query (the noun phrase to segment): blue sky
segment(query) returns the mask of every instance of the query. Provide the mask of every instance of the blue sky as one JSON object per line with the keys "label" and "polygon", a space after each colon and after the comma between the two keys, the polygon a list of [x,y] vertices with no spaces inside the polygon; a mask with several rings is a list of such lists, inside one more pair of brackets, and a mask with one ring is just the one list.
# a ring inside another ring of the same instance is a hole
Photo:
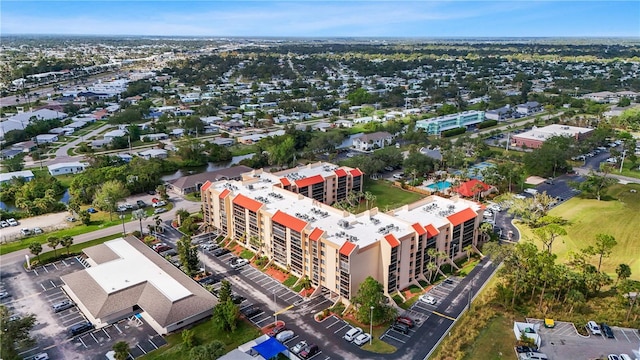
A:
{"label": "blue sky", "polygon": [[386,37],[501,37],[546,36],[591,37],[640,36],[640,1],[533,1],[529,0],[495,1],[363,1],[317,1],[309,0],[287,1],[119,1],[89,1],[85,0],[51,1],[1,0],[0,5],[0,33],[5,34],[62,34],[238,36],[276,36],[329,37],[335,36]]}

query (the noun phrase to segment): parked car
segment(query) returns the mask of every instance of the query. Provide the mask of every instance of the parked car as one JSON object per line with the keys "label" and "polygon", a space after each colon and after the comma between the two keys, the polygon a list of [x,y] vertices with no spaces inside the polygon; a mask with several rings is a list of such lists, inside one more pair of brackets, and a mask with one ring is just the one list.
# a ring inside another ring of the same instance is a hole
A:
{"label": "parked car", "polygon": [[140,200],[137,200],[136,203],[139,208],[143,208],[147,206],[147,205],[144,201]]}
{"label": "parked car", "polygon": [[206,251],[211,251],[215,250],[219,248],[219,245],[216,243],[206,243],[201,245],[201,249],[205,250]]}
{"label": "parked car", "polygon": [[241,258],[239,259],[238,259],[234,262],[231,265],[232,268],[237,269],[243,266],[248,264],[249,262],[247,259]]}
{"label": "parked car", "polygon": [[67,216],[65,220],[68,222],[74,222],[76,221],[75,217],[71,216]]}
{"label": "parked car", "polygon": [[241,304],[246,298],[238,294],[232,294],[231,297],[232,302],[235,304]]}
{"label": "parked car", "polygon": [[11,296],[8,292],[4,291],[0,292],[0,299],[5,299],[10,297]]}
{"label": "parked car", "polygon": [[592,335],[602,335],[601,329],[599,327],[595,321],[588,321],[587,325],[586,326]]}
{"label": "parked car", "polygon": [[313,356],[319,352],[319,347],[313,343],[302,350],[299,354],[303,359],[307,359]]}
{"label": "parked car", "polygon": [[160,242],[156,243],[152,245],[152,249],[156,250],[158,248],[162,246],[169,246],[165,243],[163,242]]}
{"label": "parked car", "polygon": [[68,331],[70,337],[73,337],[81,334],[94,329],[94,325],[89,322],[85,322],[83,323],[77,324],[70,327]]}
{"label": "parked car", "polygon": [[239,311],[247,318],[251,318],[263,312],[262,311],[260,308],[259,308],[255,306],[249,306]]}
{"label": "parked car", "polygon": [[5,228],[5,227],[9,227],[10,226],[8,222],[4,220],[1,220],[0,223],[0,227]]}
{"label": "parked car", "polygon": [[398,316],[396,319],[397,322],[404,324],[410,328],[411,328],[414,326],[414,322],[411,318],[403,316]]}
{"label": "parked car", "polygon": [[538,350],[534,348],[526,346],[516,346],[516,352],[519,353],[536,352],[538,352]]}
{"label": "parked car", "polygon": [[18,222],[13,218],[9,218],[11,219],[7,219],[7,223],[11,226],[17,226],[18,224]]}
{"label": "parked car", "polygon": [[409,330],[409,327],[406,325],[402,323],[396,322],[395,321],[391,327],[394,330],[400,332],[404,334],[408,334]]}
{"label": "parked car", "polygon": [[361,328],[357,327],[353,327],[348,331],[347,332],[343,337],[346,341],[351,342],[358,336],[363,333],[363,330]]}
{"label": "parked car", "polygon": [[161,201],[156,202],[151,205],[155,208],[162,207],[160,206],[165,206],[167,204],[166,201],[161,200]]}
{"label": "parked car", "polygon": [[282,343],[283,343],[293,338],[295,335],[294,331],[290,330],[285,330],[276,335],[276,340],[277,340]]}
{"label": "parked car", "polygon": [[34,355],[32,359],[35,360],[49,360],[49,357],[47,353],[40,353],[35,355]]}
{"label": "parked car", "polygon": [[146,192],[148,193],[146,194],[151,195],[156,195],[156,191],[152,190],[150,190]]}
{"label": "parked car", "polygon": [[433,296],[426,294],[424,294],[419,297],[419,300],[428,304],[434,305],[438,302],[437,301]]}
{"label": "parked car", "polygon": [[172,250],[172,248],[168,246],[164,245],[163,245],[154,249],[157,253],[161,253],[170,250]]}
{"label": "parked car", "polygon": [[611,339],[615,338],[614,334],[610,326],[609,327],[606,323],[602,323],[600,326],[602,332],[604,336]]}
{"label": "parked car", "polygon": [[39,227],[35,227],[34,229],[33,227],[32,233],[35,235],[42,234],[43,232],[43,230]]}
{"label": "parked car", "polygon": [[158,214],[166,212],[167,210],[166,208],[160,207],[161,208],[157,208],[154,210],[154,214]]}
{"label": "parked car", "polygon": [[63,301],[56,303],[52,305],[52,310],[53,308],[54,313],[57,313],[73,307],[75,305],[72,301],[68,300],[63,300]]}
{"label": "parked car", "polygon": [[286,326],[283,324],[273,327],[268,333],[268,335],[273,337],[274,336],[286,330],[287,330]]}
{"label": "parked car", "polygon": [[217,277],[213,276],[208,276],[197,281],[202,285],[212,285],[217,283],[220,281]]}
{"label": "parked car", "polygon": [[32,235],[31,234],[31,230],[27,228],[22,228],[20,231],[21,235],[26,236]]}
{"label": "parked car", "polygon": [[620,357],[618,355],[614,354],[610,354],[607,356],[607,360],[620,360]]}
{"label": "parked car", "polygon": [[371,335],[367,333],[364,333],[359,335],[354,339],[353,343],[358,346],[362,346],[363,345],[371,340]]}
{"label": "parked car", "polygon": [[307,342],[303,340],[303,341],[298,342],[295,346],[293,346],[290,350],[292,353],[297,354],[301,352],[302,350],[308,346]]}
{"label": "parked car", "polygon": [[86,211],[89,213],[94,214],[92,213],[97,213],[98,211],[98,210],[92,207],[88,208]]}
{"label": "parked car", "polygon": [[177,255],[177,253],[174,249],[171,248],[169,249],[158,253],[163,257],[172,257]]}
{"label": "parked car", "polygon": [[633,360],[628,354],[622,353],[620,354],[619,355],[620,360]]}
{"label": "parked car", "polygon": [[219,248],[215,250],[214,250],[213,254],[217,257],[227,254],[231,251],[225,248]]}

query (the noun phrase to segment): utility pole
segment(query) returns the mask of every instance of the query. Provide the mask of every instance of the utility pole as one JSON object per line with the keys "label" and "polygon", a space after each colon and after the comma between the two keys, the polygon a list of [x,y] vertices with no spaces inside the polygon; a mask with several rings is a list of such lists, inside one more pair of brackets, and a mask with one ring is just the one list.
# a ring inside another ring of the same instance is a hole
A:
{"label": "utility pole", "polygon": [[620,166],[619,172],[622,173],[624,163],[626,155],[627,150],[623,150],[622,154],[622,158]]}

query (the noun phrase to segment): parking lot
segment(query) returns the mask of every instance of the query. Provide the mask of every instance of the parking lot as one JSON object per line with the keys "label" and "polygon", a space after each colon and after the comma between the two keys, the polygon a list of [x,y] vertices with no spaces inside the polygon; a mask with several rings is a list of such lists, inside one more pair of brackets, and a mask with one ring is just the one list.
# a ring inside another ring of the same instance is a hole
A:
{"label": "parking lot", "polygon": [[612,328],[615,338],[611,339],[597,335],[584,336],[577,333],[574,323],[555,321],[555,328],[545,328],[542,319],[527,319],[527,322],[540,325],[539,331],[542,341],[540,351],[546,354],[550,360],[577,359],[576,360],[582,359],[605,358],[609,354],[616,354],[625,353],[633,357],[633,350],[638,350],[640,342],[640,334],[637,329],[623,328],[612,326]]}
{"label": "parking lot", "polygon": [[36,314],[36,323],[31,333],[37,344],[31,349],[21,349],[20,356],[28,360],[38,353],[46,352],[51,359],[104,359],[104,354],[110,350],[116,341],[126,341],[131,347],[130,353],[133,357],[137,357],[166,344],[163,338],[139,317],[124,319],[116,323],[75,336],[69,336],[68,329],[74,325],[88,321],[76,305],[56,313],[51,306],[64,300],[70,300],[63,290],[61,276],[83,269],[84,267],[78,259],[71,257],[54,263],[36,267],[26,272],[19,263],[3,267],[3,277],[0,281],[0,291],[7,291],[12,295],[1,302],[7,307],[12,315],[19,316]]}
{"label": "parking lot", "polygon": [[460,282],[460,278],[455,277],[451,277],[429,289],[429,290],[423,294],[433,296],[436,300],[436,304],[430,304],[419,299],[407,310],[400,313],[399,316],[408,317],[414,321],[414,327],[409,329],[407,335],[391,327],[380,337],[380,339],[398,348],[402,347],[412,336],[418,332],[420,327],[429,316],[439,316],[449,318],[449,316],[436,310],[442,307],[441,301],[449,296]]}

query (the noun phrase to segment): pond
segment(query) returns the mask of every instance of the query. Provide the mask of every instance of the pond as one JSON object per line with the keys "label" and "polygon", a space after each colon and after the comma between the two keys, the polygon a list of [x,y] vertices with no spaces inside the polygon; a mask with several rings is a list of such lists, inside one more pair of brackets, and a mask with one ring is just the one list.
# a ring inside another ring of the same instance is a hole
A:
{"label": "pond", "polygon": [[166,182],[167,181],[176,179],[184,176],[213,171],[222,169],[230,167],[237,164],[241,161],[253,157],[254,153],[244,155],[234,156],[229,162],[217,163],[210,163],[206,166],[199,167],[186,169],[181,169],[171,174],[168,174],[161,177],[162,181]]}

